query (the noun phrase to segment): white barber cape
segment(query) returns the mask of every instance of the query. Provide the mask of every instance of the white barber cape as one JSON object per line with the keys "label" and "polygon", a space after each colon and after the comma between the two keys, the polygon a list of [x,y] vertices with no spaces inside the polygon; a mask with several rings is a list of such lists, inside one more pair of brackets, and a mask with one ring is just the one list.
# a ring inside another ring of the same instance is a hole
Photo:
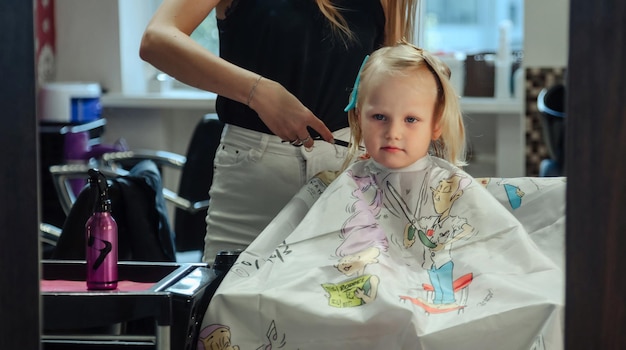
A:
{"label": "white barber cape", "polygon": [[[197,349],[355,349],[446,349],[563,349],[564,277],[561,257],[546,254],[562,254],[563,225],[544,230],[547,225],[538,224],[536,215],[531,218],[534,233],[541,237],[536,240],[514,214],[527,199],[547,194],[562,207],[554,214],[559,220],[545,218],[550,225],[563,218],[565,179],[475,179],[442,159],[428,156],[401,170],[388,170],[371,160],[360,160],[330,182],[334,174],[322,173],[312,179],[240,256],[219,287],[210,304],[203,320]],[[537,205],[529,214],[542,209]]]}

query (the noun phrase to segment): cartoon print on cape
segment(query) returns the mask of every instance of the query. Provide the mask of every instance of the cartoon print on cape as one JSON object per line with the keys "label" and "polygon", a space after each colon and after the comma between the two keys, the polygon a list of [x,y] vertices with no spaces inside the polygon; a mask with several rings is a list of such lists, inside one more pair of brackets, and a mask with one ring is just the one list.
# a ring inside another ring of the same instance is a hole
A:
{"label": "cartoon print on cape", "polygon": [[[212,324],[202,329],[200,333],[197,345],[197,350],[238,350],[241,348],[237,345],[231,345],[231,337],[230,328],[227,326],[219,324]],[[279,336],[274,319],[272,320],[266,334],[267,343],[260,346],[255,350],[270,350],[283,348],[286,344],[285,335]]]}
{"label": "cartoon print on cape", "polygon": [[[451,253],[453,243],[461,239],[466,239],[475,234],[474,228],[468,223],[466,218],[451,215],[450,212],[455,201],[461,198],[464,189],[471,183],[471,179],[463,175],[457,173],[446,179],[441,180],[436,188],[431,188],[432,196],[432,204],[437,215],[420,217],[416,217],[416,212],[411,210],[398,191],[389,183],[386,183],[391,195],[408,221],[403,232],[403,240],[404,248],[409,249],[417,242],[421,243],[415,246],[423,250],[423,259],[422,266],[428,273],[431,283],[423,283],[422,287],[426,293],[426,298],[401,295],[400,300],[409,301],[423,308],[428,314],[441,313],[457,310],[462,311],[466,305],[469,284],[473,281],[473,273],[467,273],[456,279],[453,279],[454,264]],[[459,292],[461,294],[458,301],[455,294]]]}
{"label": "cartoon print on cape", "polygon": [[379,225],[378,220],[382,206],[382,194],[376,183],[374,176],[357,176],[348,170],[348,174],[358,186],[352,193],[352,197],[356,200],[346,209],[352,214],[344,223],[340,232],[341,242],[334,253],[339,260],[335,267],[338,271],[349,278],[339,283],[326,283],[321,285],[327,293],[329,305],[340,308],[358,306],[369,303],[375,300],[380,280],[378,276],[365,274],[365,270],[368,265],[379,263],[377,259],[382,252],[386,252],[388,248],[388,242],[385,233]]}
{"label": "cartoon print on cape", "polygon": [[[518,209],[522,204],[522,199],[526,193],[518,186],[513,184],[508,183],[503,179],[501,179],[495,183],[498,185],[502,185],[510,206],[512,210]],[[492,179],[490,178],[479,178],[478,181],[486,188]]]}
{"label": "cartoon print on cape", "polygon": [[[434,344],[432,348],[483,348],[492,341],[479,335],[483,329],[494,329],[499,343],[515,338],[523,339],[527,349],[542,350],[559,337],[560,271],[537,247],[527,231],[511,212],[503,183],[515,185],[525,191],[524,203],[514,214],[525,215],[535,199],[534,194],[547,191],[533,191],[532,182],[526,179],[491,179],[487,190],[467,174],[437,159],[428,158],[408,169],[397,170],[382,168],[372,162],[357,163],[338,176],[325,190],[323,182],[308,183],[250,247],[242,253],[212,298],[203,322],[202,340],[216,349],[232,350],[305,349],[409,349],[419,342]],[[547,322],[540,330],[524,327],[529,316]],[[209,330],[214,332],[212,338],[206,337]],[[552,189],[541,182],[541,189]]]}

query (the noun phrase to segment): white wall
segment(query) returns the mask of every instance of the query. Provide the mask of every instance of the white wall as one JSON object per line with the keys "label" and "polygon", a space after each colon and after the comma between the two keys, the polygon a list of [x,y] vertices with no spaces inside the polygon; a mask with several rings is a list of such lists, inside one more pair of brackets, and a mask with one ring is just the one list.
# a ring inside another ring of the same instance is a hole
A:
{"label": "white wall", "polygon": [[525,0],[524,47],[524,51],[523,66],[528,68],[535,67],[567,67],[569,34],[569,0]]}
{"label": "white wall", "polygon": [[143,75],[147,65],[138,57],[141,35],[152,13],[152,2],[147,0],[55,0],[56,40],[56,81],[98,81],[107,92],[141,93],[146,91],[146,80]]}

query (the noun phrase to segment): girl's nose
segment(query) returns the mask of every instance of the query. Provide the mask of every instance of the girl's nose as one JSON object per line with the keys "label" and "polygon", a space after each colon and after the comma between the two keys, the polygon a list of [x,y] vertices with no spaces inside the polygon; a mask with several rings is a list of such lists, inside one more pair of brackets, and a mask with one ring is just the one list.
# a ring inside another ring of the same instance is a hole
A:
{"label": "girl's nose", "polygon": [[399,139],[401,135],[401,123],[395,122],[392,120],[387,124],[386,128],[385,137],[388,139]]}

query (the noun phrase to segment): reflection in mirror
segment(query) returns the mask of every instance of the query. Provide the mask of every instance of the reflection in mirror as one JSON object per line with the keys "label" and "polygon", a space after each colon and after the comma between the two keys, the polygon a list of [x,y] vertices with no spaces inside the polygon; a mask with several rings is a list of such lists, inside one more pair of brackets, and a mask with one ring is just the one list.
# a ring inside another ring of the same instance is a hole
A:
{"label": "reflection in mirror", "polygon": [[[526,67],[519,61],[529,53],[524,42],[525,31],[523,25],[524,2],[520,0],[514,1],[462,1],[454,5],[454,1],[425,0],[422,15],[423,28],[420,37],[425,46],[444,55],[451,51],[462,52],[448,57],[450,66],[459,70],[453,76],[464,76],[458,87],[466,114],[472,159],[468,172],[477,177],[502,177],[539,176],[539,163],[548,156],[548,149],[543,139],[539,111],[536,106],[541,89],[565,81],[565,65],[555,65]],[[496,89],[495,56],[499,50],[500,19],[485,20],[484,15],[495,11],[484,10],[497,7],[498,14],[505,14],[504,18],[511,20],[509,48],[512,54],[510,81],[511,99],[501,103],[479,99],[494,97]],[[119,124],[123,119],[129,126],[127,135],[139,135],[137,124],[129,118],[128,109],[104,106],[104,115]],[[454,34],[455,21],[475,27],[475,31],[466,30],[462,32],[473,33],[471,37],[484,39],[483,43],[469,44],[467,39],[457,41],[460,46],[452,46],[453,39],[461,37]],[[178,112],[159,110],[160,119],[167,127]],[[41,148],[42,155],[49,151],[62,149],[62,140],[57,139],[54,146]],[[78,76],[65,72],[55,79],[78,79]],[[473,55],[477,62],[470,67],[466,59]],[[546,31],[550,31],[548,23],[537,23],[536,26],[546,26]],[[519,188],[511,192],[515,195],[526,192]],[[123,51],[132,57],[137,50]],[[99,80],[92,76],[84,76],[88,80]],[[464,61],[462,66],[455,65],[456,61]],[[487,29],[481,20],[489,24],[491,29]],[[165,134],[166,138],[176,139],[170,134]],[[467,93],[467,83],[473,84]],[[52,187],[46,186],[42,191],[48,191]],[[144,112],[133,111],[133,116]],[[211,29],[204,32],[213,35]],[[532,37],[535,42],[542,38]],[[475,76],[482,77],[483,81],[479,81]],[[518,89],[520,82],[524,90]],[[491,76],[485,82],[484,76]],[[78,65],[73,62],[65,65]],[[144,114],[152,113],[154,108]],[[532,12],[525,12],[532,17]]]}

